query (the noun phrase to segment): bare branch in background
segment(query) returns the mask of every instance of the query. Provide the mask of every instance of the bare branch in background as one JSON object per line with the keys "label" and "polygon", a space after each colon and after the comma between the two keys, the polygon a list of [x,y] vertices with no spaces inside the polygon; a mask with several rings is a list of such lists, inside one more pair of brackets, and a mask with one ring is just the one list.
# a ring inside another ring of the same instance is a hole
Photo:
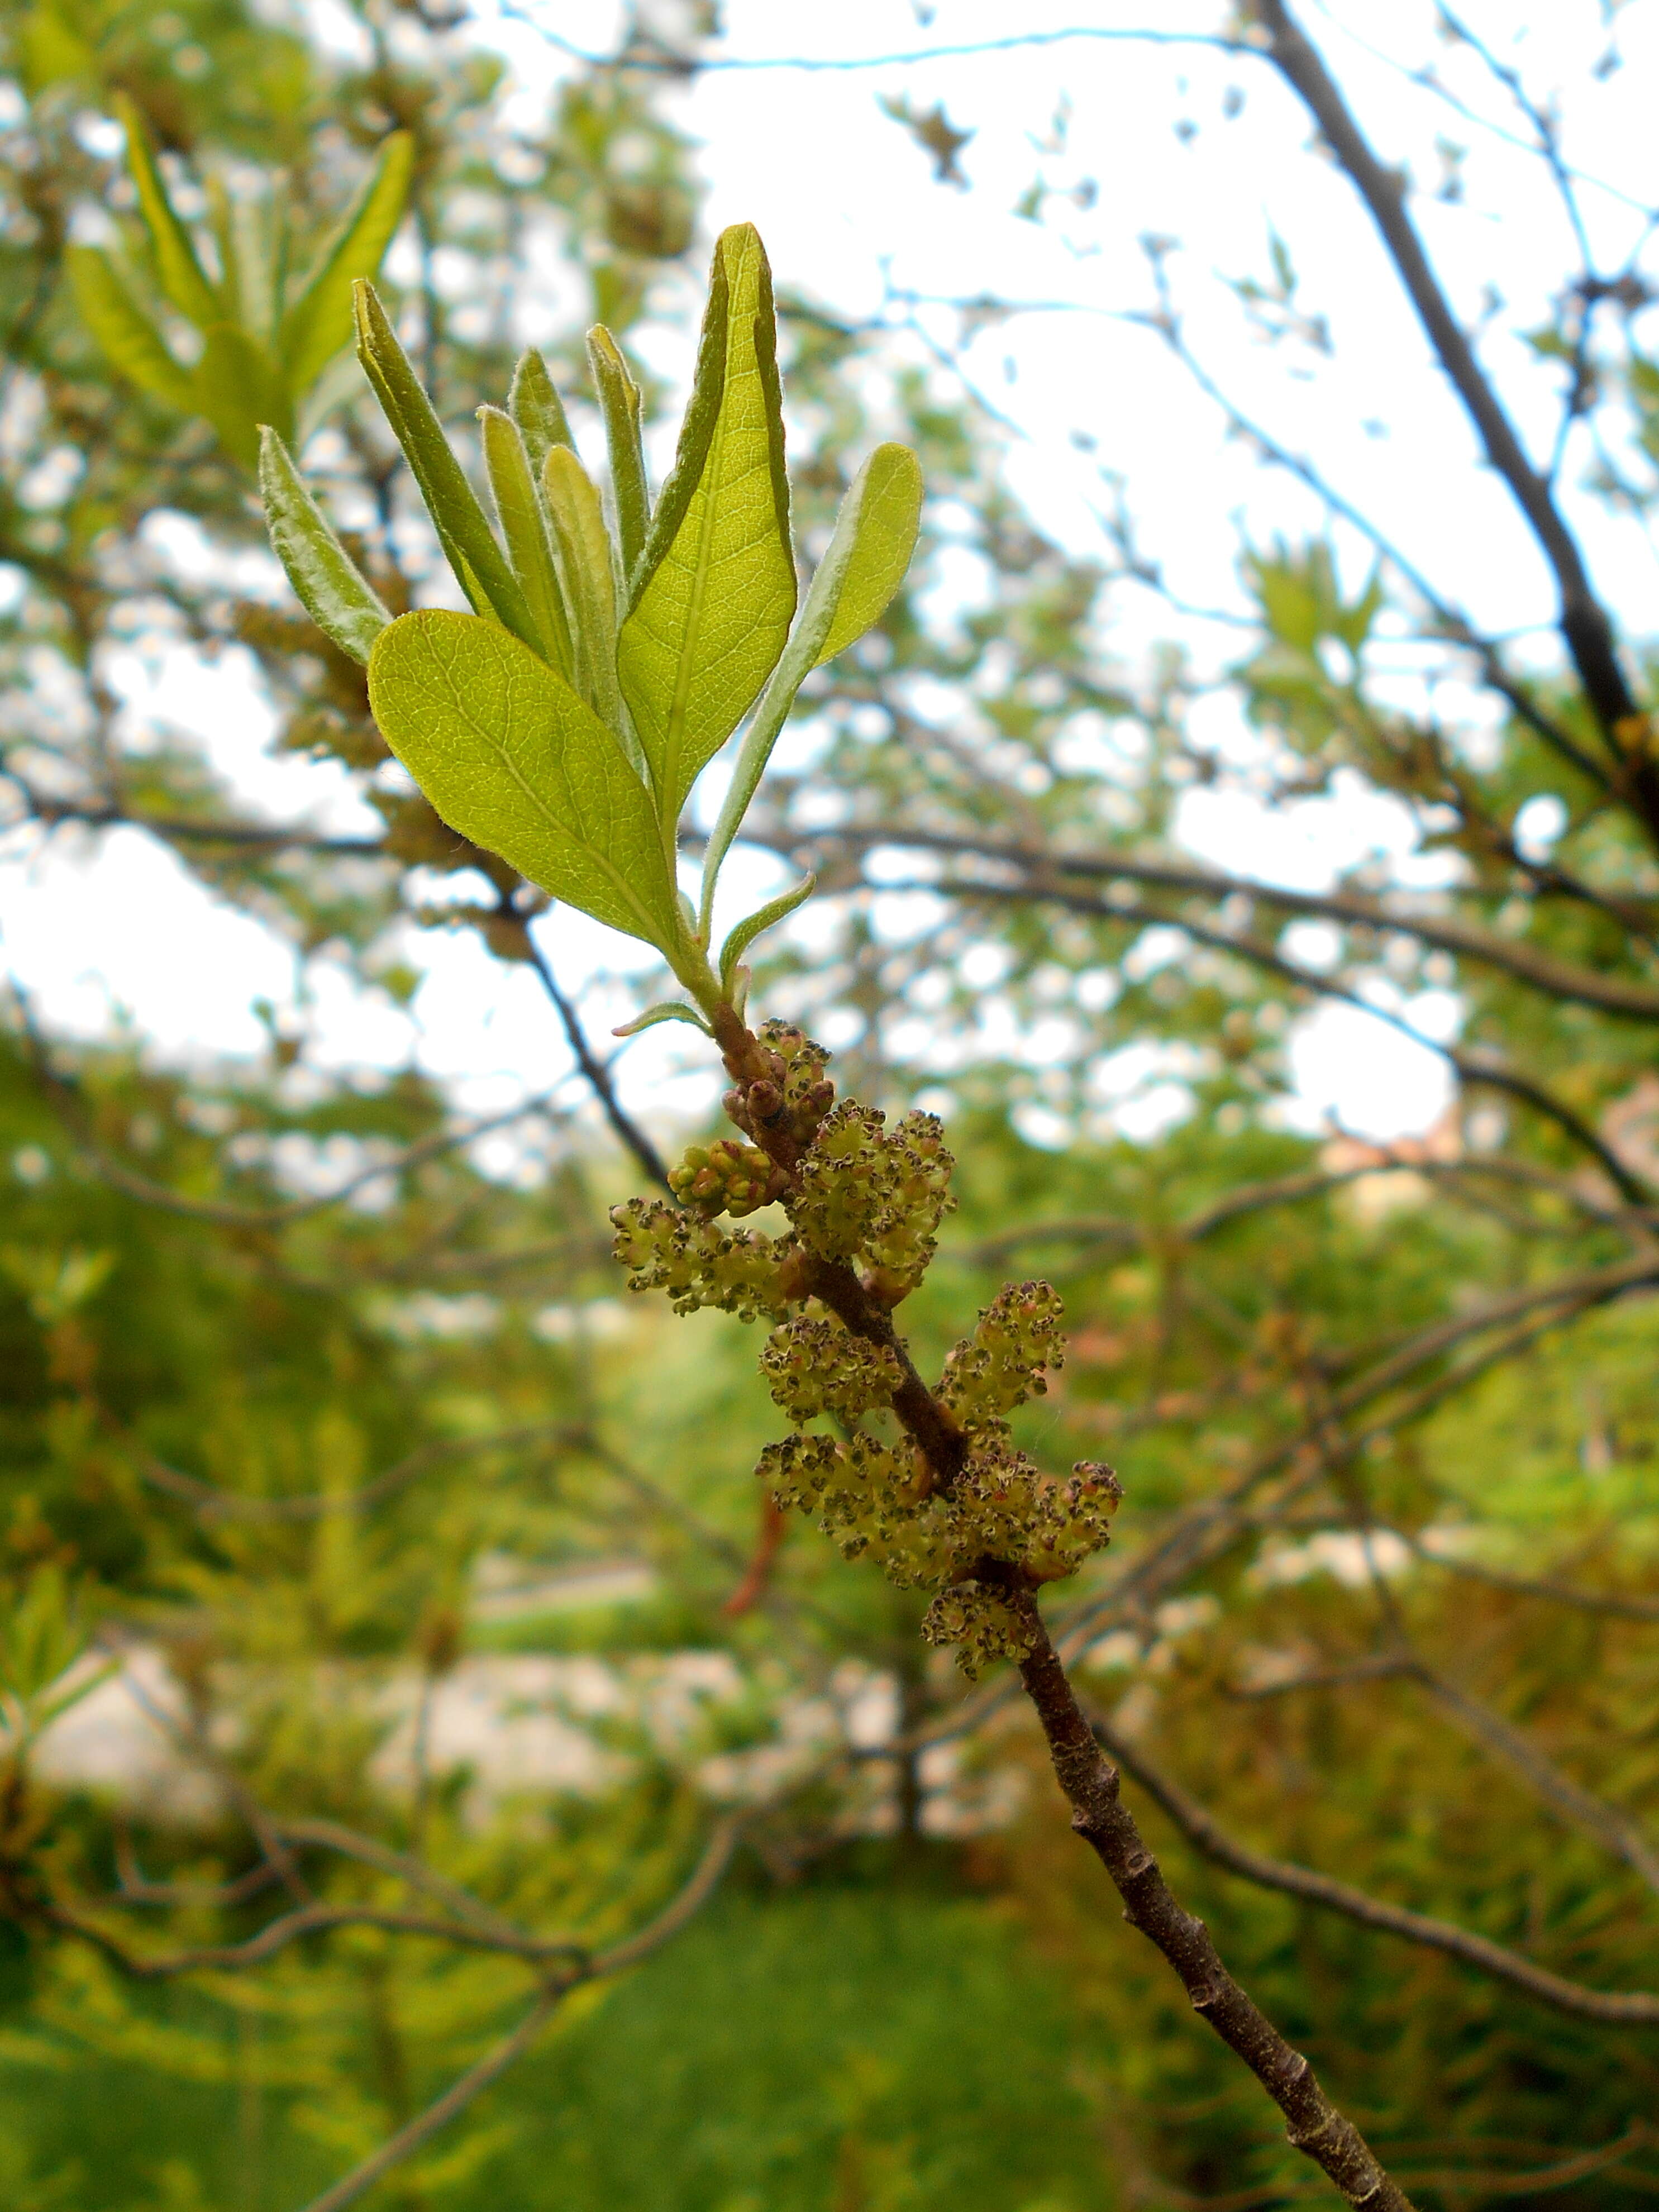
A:
{"label": "bare branch in background", "polygon": [[1559,511],[1550,486],[1532,463],[1432,270],[1409,212],[1401,176],[1376,159],[1334,80],[1282,0],[1245,0],[1246,13],[1267,33],[1269,58],[1304,103],[1372,217],[1395,270],[1442,366],[1481,438],[1488,459],[1513,495],[1555,576],[1560,597],[1560,629],[1610,755],[1652,837],[1659,840],[1659,767],[1638,741],[1646,724],[1620,659],[1612,623],[1592,585],[1578,544]]}
{"label": "bare branch in background", "polygon": [[1569,2014],[1613,2024],[1659,2025],[1659,1994],[1597,1991],[1558,1975],[1477,1933],[1386,1903],[1328,1875],[1254,1851],[1231,1838],[1201,1805],[1169,1777],[1137,1741],[1091,1705],[1089,1717],[1095,1737],[1109,1757],[1151,1796],[1188,1842],[1206,1856],[1254,1884],[1311,1902],[1365,1926],[1446,1954]]}

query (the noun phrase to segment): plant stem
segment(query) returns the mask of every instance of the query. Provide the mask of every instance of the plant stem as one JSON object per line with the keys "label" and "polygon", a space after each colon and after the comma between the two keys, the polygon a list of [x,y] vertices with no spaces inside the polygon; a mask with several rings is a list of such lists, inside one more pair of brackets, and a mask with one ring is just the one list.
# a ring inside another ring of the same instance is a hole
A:
{"label": "plant stem", "polygon": [[[1020,1666],[1021,1680],[1042,1725],[1058,1783],[1073,1809],[1073,1827],[1097,1853],[1125,1902],[1125,1917],[1152,1942],[1178,1974],[1197,2011],[1248,2066],[1286,2117],[1288,2139],[1322,2168],[1352,2205],[1374,2212],[1413,2212],[1409,2199],[1382,2168],[1353,2124],[1330,2103],[1305,2057],[1295,2051],[1227,1972],[1203,1923],[1177,1903],[1121,1796],[1118,1773],[1098,1747],[1044,1626],[1030,1583],[1021,1568],[988,1559],[975,1563],[975,1577],[997,1583],[1024,1625],[1028,1645]],[[886,1347],[897,1357],[904,1379],[891,1401],[894,1414],[925,1462],[935,1490],[948,1492],[965,1466],[969,1443],[955,1418],[918,1375],[887,1309],[850,1265],[811,1257],[803,1285],[856,1336]],[[775,1062],[730,1006],[720,1004],[710,1013],[727,1070],[740,1090],[771,1082]],[[750,1114],[757,1140],[793,1183],[801,1149],[793,1137]]]}
{"label": "plant stem", "polygon": [[1228,1972],[1204,1923],[1177,1902],[1121,1796],[1119,1774],[1100,1750],[1029,1591],[1013,1586],[1009,1600],[1025,1613],[1033,1642],[1020,1666],[1022,1681],[1043,1729],[1056,1778],[1073,1809],[1073,1827],[1096,1853],[1124,1901],[1125,1918],[1158,1948],[1179,1976],[1197,2012],[1249,2068],[1287,2118],[1287,2139],[1320,2166],[1351,2204],[1376,2212],[1411,2212],[1410,2200],[1382,2169],[1354,2125],[1330,2103],[1306,2057],[1294,2050]]}

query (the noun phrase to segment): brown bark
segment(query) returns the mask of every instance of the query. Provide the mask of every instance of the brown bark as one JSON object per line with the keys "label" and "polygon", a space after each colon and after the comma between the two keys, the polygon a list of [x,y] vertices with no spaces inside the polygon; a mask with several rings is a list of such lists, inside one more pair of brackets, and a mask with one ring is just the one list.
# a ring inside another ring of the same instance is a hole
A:
{"label": "brown bark", "polygon": [[1121,1796],[1118,1773],[1100,1750],[1030,1596],[1022,1596],[1036,1639],[1019,1672],[1042,1728],[1057,1779],[1073,1809],[1073,1826],[1096,1853],[1123,1900],[1125,1918],[1158,1948],[1177,1973],[1196,2011],[1249,2067],[1286,2118],[1288,2140],[1318,2165],[1351,2204],[1376,2212],[1410,2212],[1410,2201],[1378,2163],[1356,2127],[1331,2104],[1306,2057],[1293,2049],[1227,1972],[1204,1923],[1179,1905]]}
{"label": "brown bark", "polygon": [[[1288,2140],[1319,2166],[1352,2204],[1375,2212],[1413,2212],[1410,2201],[1378,2164],[1352,2122],[1333,2107],[1304,2057],[1294,2051],[1228,1973],[1204,1924],[1176,1902],[1120,1796],[1118,1775],[1098,1747],[1044,1626],[1032,1591],[1018,1568],[987,1559],[975,1570],[982,1579],[1000,1583],[1011,1604],[1023,1614],[1030,1639],[1020,1678],[1044,1731],[1057,1780],[1073,1809],[1073,1827],[1097,1853],[1124,1900],[1126,1917],[1158,1948],[1181,1978],[1199,2013],[1249,2067],[1286,2117]],[[848,1265],[809,1257],[804,1285],[854,1334],[892,1352],[904,1376],[892,1407],[939,1490],[948,1490],[965,1464],[967,1441],[954,1418],[921,1380],[886,1307]],[[715,1031],[729,1072],[740,1089],[772,1079],[764,1048],[728,1006],[714,1016]],[[776,1164],[793,1180],[800,1153],[793,1139],[757,1124],[756,1134]]]}

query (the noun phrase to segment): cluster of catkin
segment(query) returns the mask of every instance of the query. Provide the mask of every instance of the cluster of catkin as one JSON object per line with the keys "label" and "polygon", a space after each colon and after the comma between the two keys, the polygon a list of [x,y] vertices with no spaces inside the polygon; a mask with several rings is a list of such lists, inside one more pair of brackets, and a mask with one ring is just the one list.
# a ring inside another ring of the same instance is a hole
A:
{"label": "cluster of catkin", "polygon": [[[1006,1285],[951,1354],[932,1396],[933,1420],[953,1439],[952,1466],[942,1469],[905,1419],[906,1358],[884,1318],[922,1279],[934,1251],[953,1164],[936,1116],[911,1111],[889,1127],[882,1112],[850,1100],[836,1104],[824,1050],[787,1025],[769,1024],[757,1042],[760,1070],[726,1095],[726,1111],[748,1139],[692,1147],[669,1179],[679,1205],[635,1200],[615,1209],[616,1255],[629,1270],[629,1289],[667,1291],[679,1313],[709,1306],[775,1323],[761,1353],[761,1370],[793,1433],[763,1450],[757,1472],[779,1505],[811,1516],[846,1556],[872,1559],[896,1585],[934,1592],[922,1629],[930,1642],[953,1646],[969,1674],[998,1655],[1019,1658],[1030,1645],[1029,1606],[1010,1601],[1020,1592],[1068,1575],[1107,1543],[1121,1489],[1109,1467],[1081,1462],[1064,1482],[1045,1476],[1014,1446],[1006,1415],[1043,1388],[1064,1356],[1060,1297],[1043,1282]],[[776,1201],[791,1225],[778,1237],[721,1224]],[[867,1329],[848,1326],[847,1311],[882,1317]]]}

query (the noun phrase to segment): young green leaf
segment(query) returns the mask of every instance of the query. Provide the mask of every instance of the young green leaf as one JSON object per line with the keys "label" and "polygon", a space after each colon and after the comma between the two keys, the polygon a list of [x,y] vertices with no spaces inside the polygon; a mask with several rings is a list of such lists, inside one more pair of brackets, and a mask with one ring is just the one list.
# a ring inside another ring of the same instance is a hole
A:
{"label": "young green leaf", "polygon": [[128,167],[135,185],[161,290],[175,307],[204,331],[223,316],[225,309],[218,293],[204,271],[188,232],[174,210],[167,193],[140,112],[132,100],[124,94],[116,95],[115,111],[125,131]]}
{"label": "young green leaf", "polygon": [[573,618],[576,689],[635,757],[628,743],[616,672],[614,574],[611,544],[598,491],[571,447],[557,445],[550,449],[544,462],[543,486],[568,607]]}
{"label": "young green leaf", "polygon": [[653,1005],[629,1023],[613,1029],[611,1034],[618,1037],[632,1036],[650,1027],[669,1021],[685,1022],[698,1029],[706,1036],[712,1036],[713,1032],[708,1024],[695,1009],[684,1002],[668,1001]]}
{"label": "young green leaf", "polygon": [[429,399],[412,368],[370,283],[360,278],[353,286],[360,359],[413,472],[447,559],[477,612],[499,622],[534,651],[538,644],[537,627],[526,598],[495,539],[482,507],[446,438]]}
{"label": "young green leaf", "polygon": [[782,650],[796,601],[769,270],[757,234],[747,224],[724,232],[716,248],[693,389],[673,471],[659,500],[643,552],[629,580],[629,611],[618,639],[618,674],[647,759],[667,835],[696,777],[748,710]]}
{"label": "young green leaf", "polygon": [[487,472],[513,567],[533,613],[540,635],[542,656],[568,682],[573,681],[574,664],[571,633],[544,507],[537,489],[520,432],[508,414],[487,405],[478,410]]}
{"label": "young green leaf", "polygon": [[246,285],[235,228],[233,204],[222,177],[216,174],[209,179],[207,187],[210,225],[223,274],[218,290],[222,303],[221,315],[239,323],[249,322]]}
{"label": "young green leaf", "polygon": [[497,854],[555,896],[672,955],[683,940],[683,925],[648,793],[624,760],[614,738],[570,688],[529,648],[487,620],[447,611],[427,610],[398,618],[376,641],[369,663],[369,701],[382,734],[445,821],[471,842]]}
{"label": "young green leaf", "polygon": [[353,326],[351,289],[354,280],[374,277],[402,219],[407,202],[414,153],[413,136],[399,131],[386,139],[375,169],[301,293],[283,315],[277,346],[291,386],[296,396],[307,390],[331,360],[351,342]]}
{"label": "young green leaf", "polygon": [[649,520],[649,500],[641,434],[642,397],[616,340],[603,325],[596,325],[586,333],[587,353],[605,428],[623,576],[629,576],[645,545]]}
{"label": "young green leaf", "polygon": [[521,433],[532,471],[539,482],[548,451],[556,445],[574,449],[574,442],[560,396],[540,352],[530,348],[519,358],[509,392],[507,410]]}
{"label": "young green leaf", "polygon": [[159,331],[133,297],[106,254],[96,248],[71,246],[68,252],[69,270],[82,319],[113,367],[131,382],[180,411],[194,413],[197,402],[191,373],[174,360]]}
{"label": "young green leaf", "polygon": [[737,926],[727,937],[721,951],[719,965],[721,987],[729,995],[739,960],[750,944],[763,933],[799,907],[817,887],[817,876],[810,872],[801,883],[769,902]]}
{"label": "young green leaf", "polygon": [[259,477],[271,540],[296,594],[319,629],[353,659],[367,665],[375,638],[391,623],[392,616],[344,550],[307,490],[280,435],[266,426],[260,439]]}
{"label": "young green leaf", "polygon": [[196,410],[211,422],[226,450],[246,466],[257,467],[259,455],[259,424],[267,422],[285,436],[292,434],[292,414],[288,389],[276,367],[258,340],[237,326],[222,323],[210,326],[193,380]]}
{"label": "young green leaf", "polygon": [[842,501],[831,542],[811,580],[801,613],[750,726],[707,850],[703,866],[702,925],[707,929],[720,868],[750,802],[801,684],[808,674],[865,632],[885,611],[908,568],[917,537],[923,489],[919,463],[909,448],[885,443],[869,456]]}
{"label": "young green leaf", "polygon": [[[823,665],[861,637],[885,613],[909,567],[918,536],[924,489],[918,458],[908,447],[890,443],[877,447],[860,471],[845,499],[832,541],[818,573],[824,576],[822,602],[830,608],[830,623],[811,665]],[[817,574],[808,592],[808,607],[816,621]]]}

